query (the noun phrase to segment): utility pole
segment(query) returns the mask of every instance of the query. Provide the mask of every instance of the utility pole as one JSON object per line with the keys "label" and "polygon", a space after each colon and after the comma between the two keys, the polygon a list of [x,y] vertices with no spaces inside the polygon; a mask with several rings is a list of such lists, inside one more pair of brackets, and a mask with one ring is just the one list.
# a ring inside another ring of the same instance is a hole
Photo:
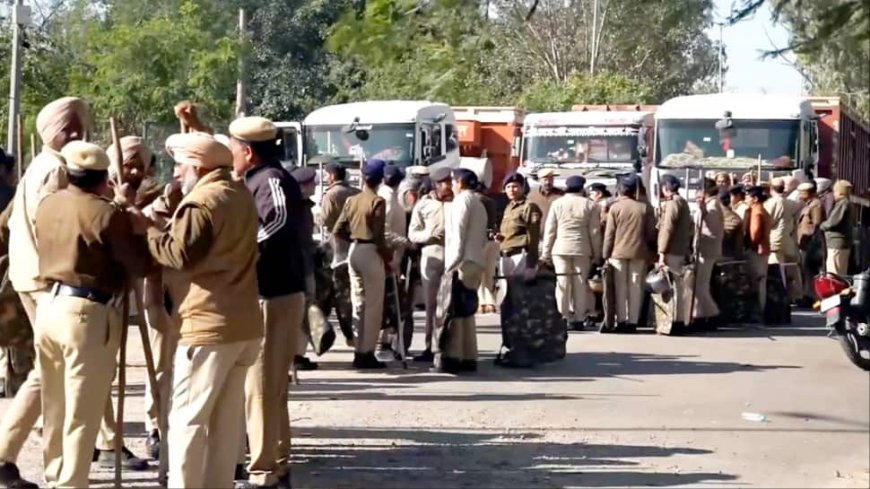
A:
{"label": "utility pole", "polygon": [[244,116],[246,109],[245,101],[246,97],[245,89],[246,73],[245,52],[246,48],[246,18],[244,9],[239,9],[239,31],[241,52],[239,66],[239,72],[237,84],[236,104],[236,108],[235,112],[237,117]]}
{"label": "utility pole", "polygon": [[12,27],[13,31],[12,44],[12,52],[10,80],[10,92],[8,112],[7,154],[17,154],[18,142],[18,118],[20,110],[21,68],[22,63],[21,58],[21,28],[30,23],[30,9],[23,4],[23,0],[17,0],[12,7]]}
{"label": "utility pole", "polygon": [[724,93],[724,70],[723,66],[724,62],[724,46],[723,39],[724,24],[725,23],[721,22],[716,24],[719,26],[719,39],[718,62],[718,73],[719,93]]}
{"label": "utility pole", "polygon": [[593,13],[591,45],[590,60],[590,64],[589,73],[591,76],[595,74],[595,62],[597,47],[598,14],[598,0],[593,0]]}

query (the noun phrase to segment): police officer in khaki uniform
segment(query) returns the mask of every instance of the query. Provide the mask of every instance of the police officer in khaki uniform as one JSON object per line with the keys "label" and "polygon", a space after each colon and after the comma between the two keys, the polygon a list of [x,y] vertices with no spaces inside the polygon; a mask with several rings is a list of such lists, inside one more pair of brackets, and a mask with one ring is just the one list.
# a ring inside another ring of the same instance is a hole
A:
{"label": "police officer in khaki uniform", "polygon": [[558,175],[553,169],[545,168],[537,172],[536,175],[540,185],[537,189],[529,193],[528,200],[536,205],[540,208],[542,216],[542,228],[546,222],[550,207],[555,200],[564,195],[564,191],[554,186],[554,177]]}
{"label": "police officer in khaki uniform", "polygon": [[310,211],[304,204],[300,185],[279,163],[276,144],[277,128],[270,120],[260,117],[248,117],[235,120],[229,127],[230,145],[236,174],[242,176],[253,197],[258,219],[257,241],[259,252],[257,271],[259,302],[265,336],[257,360],[248,372],[245,384],[248,440],[251,450],[251,463],[248,469],[251,486],[272,487],[282,479],[289,485],[289,469],[290,429],[287,401],[288,389],[287,374],[295,355],[304,350],[305,341],[302,329],[305,301],[306,243],[311,240],[310,229],[304,229],[305,213]]}
{"label": "police officer in khaki uniform", "polygon": [[542,211],[537,205],[526,198],[524,177],[518,173],[510,173],[504,180],[503,187],[509,202],[504,212],[499,234],[495,237],[500,243],[501,264],[500,269],[502,276],[517,275],[524,275],[529,279],[534,276],[539,254],[542,220]]}
{"label": "police officer in khaki uniform", "polygon": [[704,193],[699,195],[697,199],[699,213],[697,217],[700,221],[700,234],[697,240],[697,252],[698,260],[695,279],[696,288],[694,296],[696,301],[693,327],[703,330],[714,330],[718,325],[717,318],[720,312],[711,292],[711,284],[713,276],[713,270],[716,263],[722,256],[725,225],[724,207],[718,197],[720,189],[712,179],[704,179]]}
{"label": "police officer in khaki uniform", "polygon": [[70,187],[47,196],[40,205],[36,216],[35,233],[38,244],[40,276],[51,288],[39,297],[37,310],[36,343],[42,390],[45,479],[54,487],[88,488],[88,472],[103,409],[109,398],[121,333],[122,321],[119,295],[124,293],[127,273],[136,277],[144,276],[150,265],[144,234],[145,226],[139,224],[140,236],[136,237],[130,217],[105,197],[112,195],[108,182],[109,159],[102,149],[90,143],[74,141],[65,146],[61,153],[65,160]]}
{"label": "police officer in khaki uniform", "polygon": [[692,285],[683,283],[683,269],[687,261],[687,257],[691,254],[694,230],[689,205],[683,197],[679,195],[680,181],[674,175],[664,175],[661,180],[664,207],[659,225],[658,242],[658,267],[668,267],[673,274],[674,284],[674,305],[673,332],[685,332],[686,328],[688,307],[684,299],[684,287]]}
{"label": "police officer in khaki uniform", "polygon": [[[9,224],[9,279],[20,298],[31,325],[35,325],[37,300],[47,286],[40,278],[39,261],[35,231],[36,210],[45,197],[67,186],[67,175],[60,151],[68,142],[81,139],[88,122],[87,105],[81,98],[65,97],[47,104],[37,116],[36,126],[44,145],[41,151],[26,168],[10,207]],[[0,487],[27,487],[28,482],[23,480],[15,463],[22,447],[41,412],[41,385],[38,368],[33,368],[5,413],[0,428]],[[111,410],[107,408],[97,445],[107,451],[100,451],[97,457],[103,467],[114,467],[114,454],[108,451],[115,444]],[[148,464],[124,448],[125,467],[134,470],[146,469]]]}
{"label": "police officer in khaki uniform", "polygon": [[322,225],[330,236],[333,254],[332,268],[335,291],[335,307],[337,319],[348,346],[353,345],[354,337],[352,318],[352,310],[350,300],[350,284],[348,270],[347,257],[350,245],[348,241],[332,234],[332,230],[339,217],[348,198],[359,193],[359,189],[353,187],[346,182],[347,173],[345,167],[339,163],[331,163],[325,166],[328,188],[321,200],[321,209]]}
{"label": "police officer in khaki uniform", "polygon": [[178,350],[175,357],[173,395],[169,417],[169,488],[232,487],[234,471],[240,450],[239,421],[244,417],[246,372],[257,360],[262,348],[263,322],[258,302],[257,259],[258,220],[255,200],[244,184],[232,178],[233,153],[212,136],[204,133],[173,134],[166,142],[167,153],[181,166],[183,200],[176,211],[169,232],[152,227],[148,231],[149,250],[159,265],[178,272],[178,287],[173,286],[173,302],[177,304],[182,323]]}
{"label": "police officer in khaki uniform", "polygon": [[451,319],[446,331],[447,338],[436,342],[437,347],[445,347],[435,357],[433,371],[448,373],[473,372],[477,371],[477,335],[474,315],[477,308],[477,289],[480,285],[486,267],[485,246],[487,239],[487,211],[474,189],[478,182],[475,172],[462,168],[453,170],[453,200],[445,211],[444,280],[452,280],[451,305]]}
{"label": "police officer in khaki uniform", "polygon": [[385,364],[377,360],[375,352],[383,316],[384,292],[386,273],[393,255],[385,242],[386,211],[386,203],[376,192],[384,177],[384,165],[382,161],[373,160],[366,163],[362,169],[363,179],[363,192],[348,199],[333,229],[334,235],[352,242],[349,252],[349,270],[354,323],[358,336],[355,347],[353,366],[360,369],[371,369],[384,368]]}
{"label": "police officer in khaki uniform", "polygon": [[453,197],[451,171],[446,168],[439,168],[431,173],[430,178],[435,187],[429,195],[422,196],[413,209],[408,234],[410,240],[421,247],[421,272],[426,312],[425,335],[425,350],[413,360],[421,362],[432,362],[434,358],[432,347],[432,340],[434,331],[437,305],[437,296],[444,270],[445,209]]}

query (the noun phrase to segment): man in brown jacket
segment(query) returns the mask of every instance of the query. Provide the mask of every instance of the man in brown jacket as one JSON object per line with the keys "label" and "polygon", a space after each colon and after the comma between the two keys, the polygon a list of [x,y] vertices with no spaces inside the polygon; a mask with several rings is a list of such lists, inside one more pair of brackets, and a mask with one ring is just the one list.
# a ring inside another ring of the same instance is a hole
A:
{"label": "man in brown jacket", "polygon": [[683,271],[687,258],[691,254],[694,229],[690,208],[686,200],[679,195],[680,182],[675,176],[667,174],[662,177],[661,183],[663,196],[665,201],[659,226],[658,239],[658,267],[668,267],[674,276],[674,308],[673,329],[677,331],[685,330],[686,322],[687,305],[684,301],[684,294]]}
{"label": "man in brown jacket", "polygon": [[257,259],[258,222],[255,201],[244,183],[232,180],[231,169],[233,154],[212,136],[204,133],[175,134],[166,140],[166,150],[182,168],[182,190],[185,196],[175,213],[170,231],[164,232],[152,227],[148,231],[149,250],[159,264],[177,272],[180,286],[173,290],[173,301],[178,304],[182,321],[178,351],[175,358],[173,398],[169,418],[169,487],[188,488],[212,487],[223,488],[233,487],[233,477],[239,451],[239,421],[244,415],[244,389],[247,370],[257,359],[263,335],[262,321],[258,304]]}
{"label": "man in brown jacket", "polygon": [[747,192],[749,207],[745,221],[745,226],[749,252],[749,268],[754,284],[757,288],[760,311],[762,318],[765,309],[766,301],[766,282],[769,257],[771,252],[770,240],[773,225],[771,217],[763,205],[766,199],[764,189],[760,186],[752,186]]}
{"label": "man in brown jacket", "polygon": [[802,183],[798,187],[799,197],[804,204],[800,216],[798,226],[798,243],[801,253],[801,259],[804,281],[804,303],[808,305],[812,304],[814,295],[812,287],[813,278],[820,272],[824,259],[824,241],[820,225],[825,221],[824,206],[816,194],[816,185],[814,181]]}
{"label": "man in brown jacket", "polygon": [[546,168],[538,171],[536,175],[540,185],[537,189],[531,191],[528,196],[528,200],[536,205],[540,208],[542,216],[542,226],[544,226],[550,207],[554,201],[565,194],[562,190],[554,186],[554,178],[558,174],[552,169]]}
{"label": "man in brown jacket", "polygon": [[646,269],[655,249],[656,235],[654,209],[648,204],[635,200],[638,187],[637,176],[628,176],[620,180],[617,187],[618,197],[609,210],[607,217],[602,255],[615,272],[615,293],[617,324],[616,332],[635,332],[640,317],[643,298],[643,282]]}

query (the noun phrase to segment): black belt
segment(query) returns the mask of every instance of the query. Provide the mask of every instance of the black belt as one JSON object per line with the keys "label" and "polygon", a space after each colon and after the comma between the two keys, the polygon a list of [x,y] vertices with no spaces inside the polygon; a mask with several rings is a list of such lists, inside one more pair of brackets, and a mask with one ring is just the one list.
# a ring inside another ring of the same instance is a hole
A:
{"label": "black belt", "polygon": [[109,303],[112,299],[114,295],[91,289],[76,287],[67,285],[60,283],[56,283],[53,289],[53,293],[57,295],[75,297],[89,300],[104,305]]}
{"label": "black belt", "polygon": [[505,250],[500,252],[501,257],[511,257],[522,253],[526,250],[523,248],[515,248],[513,249]]}
{"label": "black belt", "polygon": [[373,244],[375,243],[374,240],[356,239],[352,240],[353,243],[362,244]]}

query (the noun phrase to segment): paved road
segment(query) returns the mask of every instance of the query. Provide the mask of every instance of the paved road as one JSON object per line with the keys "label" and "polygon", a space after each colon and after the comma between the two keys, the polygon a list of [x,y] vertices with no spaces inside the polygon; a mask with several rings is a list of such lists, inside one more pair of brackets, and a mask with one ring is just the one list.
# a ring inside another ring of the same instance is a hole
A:
{"label": "paved road", "polygon": [[[457,378],[433,374],[413,365],[406,373],[397,368],[377,373],[359,373],[347,368],[352,355],[343,345],[321,359],[322,370],[304,374],[290,401],[295,437],[294,487],[363,488],[393,488],[682,486],[715,487],[870,487],[870,385],[867,373],[853,367],[811,314],[798,314],[792,328],[738,328],[704,336],[674,338],[643,334],[627,336],[571,333],[565,361],[531,370],[503,370],[486,361],[477,376]],[[131,341],[128,438],[134,450],[143,454],[142,405],[144,370],[138,342]],[[495,316],[479,317],[481,351],[490,360],[501,340]],[[26,475],[41,481],[39,438],[35,432],[20,459]],[[129,486],[156,487],[154,472],[126,474]],[[95,485],[107,487],[111,472],[94,472]],[[764,413],[768,422],[745,421],[741,413]]]}

